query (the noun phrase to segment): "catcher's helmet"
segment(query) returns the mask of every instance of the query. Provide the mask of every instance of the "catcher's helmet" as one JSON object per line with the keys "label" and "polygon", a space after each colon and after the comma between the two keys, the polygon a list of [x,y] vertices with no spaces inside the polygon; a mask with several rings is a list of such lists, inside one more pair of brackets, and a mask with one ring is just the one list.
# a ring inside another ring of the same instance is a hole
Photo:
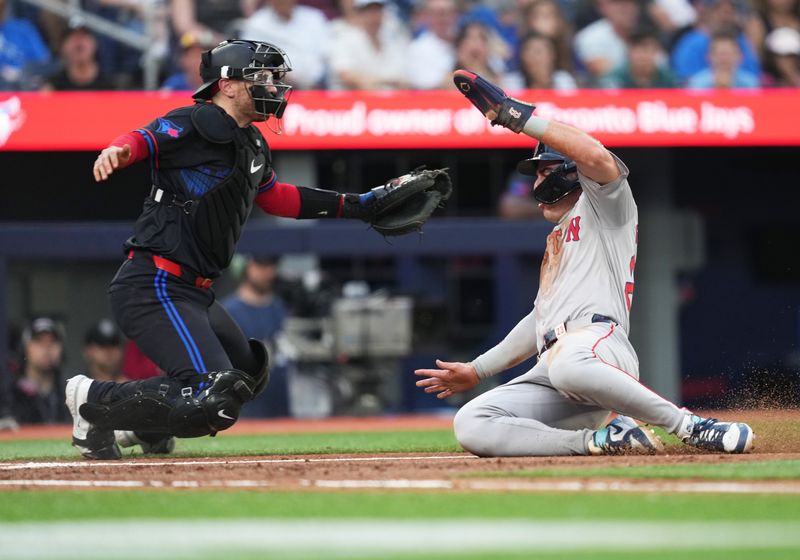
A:
{"label": "catcher's helmet", "polygon": [[222,42],[214,48],[203,53],[200,66],[200,74],[204,84],[194,92],[193,98],[210,100],[217,91],[217,81],[223,78],[244,80],[254,84],[250,90],[256,112],[265,116],[273,115],[277,118],[281,117],[288,101],[288,95],[292,88],[282,81],[286,72],[291,71],[291,65],[285,52],[276,46],[265,42],[235,39]]}
{"label": "catcher's helmet", "polygon": [[[534,152],[533,157],[522,161],[517,165],[517,170],[522,174],[536,177],[538,168],[540,162],[563,162],[553,170],[534,190],[533,196],[537,201],[547,204],[552,204],[559,201],[580,186],[577,176],[577,166],[573,160],[540,141]],[[574,178],[570,177],[575,174]]]}

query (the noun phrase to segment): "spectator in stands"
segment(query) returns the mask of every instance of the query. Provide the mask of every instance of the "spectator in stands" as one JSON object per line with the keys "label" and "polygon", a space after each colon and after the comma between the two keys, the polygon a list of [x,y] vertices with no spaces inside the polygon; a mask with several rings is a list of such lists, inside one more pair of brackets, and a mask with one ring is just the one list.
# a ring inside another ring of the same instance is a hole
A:
{"label": "spectator in stands", "polygon": [[670,46],[683,32],[690,30],[697,20],[697,14],[690,0],[651,0],[646,3],[647,8],[647,12],[653,22],[661,32],[663,37],[669,39]]}
{"label": "spectator in stands", "polygon": [[0,90],[7,90],[29,89],[28,83],[33,74],[40,74],[44,66],[49,63],[51,59],[50,52],[41,36],[34,25],[25,20],[10,17],[7,0],[0,0]]}
{"label": "spectator in stands", "polygon": [[752,33],[748,33],[748,37],[759,54],[764,55],[764,42],[766,38],[772,31],[784,27],[800,31],[800,0],[753,0],[752,4],[755,10],[754,24],[752,28]]}
{"label": "spectator in stands", "polygon": [[98,58],[102,72],[111,78],[118,89],[132,89],[142,87],[142,68],[145,57],[155,58],[159,63],[168,57],[169,25],[165,3],[160,0],[89,0],[83,4],[85,8],[137,35],[146,35],[149,47],[145,52],[126,45],[112,37],[104,34],[97,34]]}
{"label": "spectator in stands", "polygon": [[800,0],[755,0],[755,4],[757,15],[765,27],[766,32],[782,27],[789,27],[800,30]]}
{"label": "spectator in stands", "polygon": [[676,42],[671,55],[672,67],[679,81],[683,82],[709,66],[708,52],[712,34],[733,28],[737,30],[736,37],[743,59],[741,68],[757,76],[761,73],[760,65],[756,51],[741,29],[751,21],[744,0],[695,0],[695,8],[698,14],[698,20],[693,29],[687,32]]}
{"label": "spectator in stands", "polygon": [[218,43],[223,40],[240,36],[239,31],[243,22],[244,10],[252,10],[255,4],[248,0],[169,0],[171,17],[174,37],[179,38],[188,32],[199,38],[203,42],[211,42]]}
{"label": "spectator in stands", "polygon": [[553,40],[549,37],[535,33],[531,33],[524,37],[520,45],[519,58],[520,62],[519,83],[514,85],[518,88],[566,90],[573,90],[578,87],[571,73],[557,69],[557,49]]}
{"label": "spectator in stands", "polygon": [[167,78],[162,85],[162,90],[179,91],[193,91],[200,87],[203,83],[198,71],[200,65],[202,53],[216,46],[216,43],[206,43],[202,42],[201,38],[188,33],[183,35],[179,42],[180,51],[178,61],[180,70]]}
{"label": "spectator in stands", "polygon": [[800,31],[790,27],[779,27],[770,32],[765,41],[765,68],[771,79],[771,85],[779,87],[800,87]]}
{"label": "spectator in stands", "polygon": [[518,27],[521,16],[517,4],[512,0],[493,0],[488,3],[476,2],[466,10],[461,20],[461,26],[473,22],[482,23],[489,31],[490,45],[493,55],[499,57],[503,60],[504,68],[509,67],[514,63],[513,56],[518,50]]}
{"label": "spectator in stands", "polygon": [[408,54],[408,43],[405,36],[389,36],[381,32],[386,0],[354,0],[353,5],[356,11],[354,25],[345,26],[336,35],[330,48],[330,61],[331,69],[330,84],[333,89],[376,90],[405,88],[409,85],[406,65]]}
{"label": "spectator in stands", "polygon": [[688,80],[687,87],[695,89],[720,88],[756,88],[760,86],[759,76],[748,71],[742,67],[743,55],[737,37],[736,31],[726,31],[722,30],[713,34],[708,52],[709,67],[700,71]]}
{"label": "spectator in stands", "polygon": [[424,0],[419,12],[419,21],[423,26],[421,33],[411,42],[409,50],[408,68],[412,87],[419,89],[438,89],[451,82],[451,74],[455,61],[455,39],[458,14],[455,0]]}
{"label": "spectator in stands", "polygon": [[111,80],[102,72],[96,57],[97,47],[97,42],[93,34],[85,25],[82,19],[73,19],[63,39],[60,50],[62,67],[60,71],[49,77],[41,89],[45,91],[111,90],[115,88]]}
{"label": "spectator in stands", "polygon": [[58,323],[49,317],[38,317],[22,333],[22,343],[24,359],[22,371],[14,381],[12,392],[14,418],[21,424],[62,422],[66,419],[66,409],[63,398],[64,393],[60,370],[63,362],[64,330]]}
{"label": "spectator in stands", "polygon": [[[343,33],[349,33],[351,29],[359,27],[359,11],[354,4],[354,0],[335,0],[335,13],[329,20],[329,25],[332,43]],[[410,32],[409,22],[400,18],[394,4],[386,3],[379,34],[387,40],[395,39],[402,36],[406,41],[410,41]]]}
{"label": "spectator in stands", "polygon": [[316,8],[297,4],[297,0],[273,0],[268,4],[259,9],[243,23],[241,36],[249,40],[266,41],[280,46],[287,54],[292,65],[292,71],[286,75],[286,81],[299,89],[312,89],[321,87],[325,78],[327,55],[330,48],[329,24],[323,12]]}
{"label": "spectator in stands", "polygon": [[574,40],[574,47],[576,58],[586,72],[588,84],[595,83],[605,75],[626,62],[627,58],[627,42],[631,34],[639,25],[642,14],[638,0],[596,0],[596,6],[602,18],[590,24],[576,33]]}
{"label": "spectator in stands", "polygon": [[572,43],[573,36],[571,26],[564,17],[556,0],[534,0],[525,8],[520,31],[520,35],[524,37],[530,33],[534,33],[548,37],[553,41],[556,49],[556,69],[571,72],[573,68]]}
{"label": "spectator in stands", "polygon": [[[505,64],[499,54],[492,51],[491,30],[481,23],[473,21],[462,26],[456,39],[456,60],[454,69],[464,69],[478,74],[508,90],[514,85],[513,77],[505,72]],[[451,82],[446,89],[452,88]]]}
{"label": "spectator in stands", "polygon": [[91,378],[103,381],[113,381],[117,382],[128,381],[122,374],[124,343],[122,335],[112,320],[108,319],[102,319],[92,326],[85,334],[83,352],[83,356],[87,366],[86,375]]}
{"label": "spectator in stands", "polygon": [[628,54],[626,63],[601,79],[599,83],[600,87],[616,89],[621,88],[631,89],[640,88],[673,88],[678,86],[677,81],[665,61],[666,57],[661,44],[658,31],[654,28],[641,28],[631,34],[628,45]]}
{"label": "spectator in stands", "polygon": [[276,350],[276,339],[283,328],[287,313],[286,305],[280,296],[275,293],[275,285],[277,277],[277,266],[274,259],[257,257],[249,259],[245,267],[241,281],[236,292],[221,301],[222,305],[241,328],[245,336],[263,341],[270,350],[270,389],[244,407],[242,416],[289,416],[286,367],[278,357]]}

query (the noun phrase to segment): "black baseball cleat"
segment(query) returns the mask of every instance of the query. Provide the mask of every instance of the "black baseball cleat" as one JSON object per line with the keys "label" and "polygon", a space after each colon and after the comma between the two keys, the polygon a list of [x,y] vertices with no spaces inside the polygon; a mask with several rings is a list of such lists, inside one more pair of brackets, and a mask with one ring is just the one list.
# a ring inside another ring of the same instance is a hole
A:
{"label": "black baseball cleat", "polygon": [[129,448],[137,445],[141,446],[142,452],[146,454],[169,454],[174,451],[176,443],[173,436],[166,434],[159,434],[138,432],[127,430],[117,430],[114,433],[117,444],[123,448]]}
{"label": "black baseball cleat", "polygon": [[86,459],[101,460],[119,460],[122,456],[119,447],[115,440],[113,430],[103,430],[94,426],[80,415],[80,407],[87,402],[89,388],[93,380],[84,375],[77,375],[68,380],[66,386],[66,404],[73,418],[73,429],[72,444]]}

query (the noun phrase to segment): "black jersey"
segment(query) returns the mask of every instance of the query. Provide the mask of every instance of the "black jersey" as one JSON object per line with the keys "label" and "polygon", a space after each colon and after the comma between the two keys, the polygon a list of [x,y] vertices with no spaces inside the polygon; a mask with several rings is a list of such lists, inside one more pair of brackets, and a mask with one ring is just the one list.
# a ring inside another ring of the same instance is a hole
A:
{"label": "black jersey", "polygon": [[145,249],[181,264],[203,277],[214,278],[229,264],[259,188],[273,178],[270,150],[260,131],[252,125],[242,128],[222,109],[211,103],[199,103],[174,110],[136,131],[144,137],[148,146],[153,188],[136,223],[134,236],[126,242],[125,249]]}

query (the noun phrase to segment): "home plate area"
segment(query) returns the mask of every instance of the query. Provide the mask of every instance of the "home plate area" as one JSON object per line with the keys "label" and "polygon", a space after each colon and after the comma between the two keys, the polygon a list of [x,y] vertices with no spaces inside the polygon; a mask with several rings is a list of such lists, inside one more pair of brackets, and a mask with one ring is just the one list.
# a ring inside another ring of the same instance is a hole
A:
{"label": "home plate area", "polygon": [[578,470],[557,478],[523,478],[499,475],[524,470],[582,467],[586,468],[684,464],[720,464],[758,460],[799,460],[800,453],[755,454],[734,456],[709,454],[652,456],[530,458],[480,458],[464,453],[447,454],[400,454],[314,455],[279,457],[260,457],[143,459],[116,461],[19,462],[0,464],[0,488],[78,489],[131,488],[165,489],[240,488],[275,490],[385,490],[569,492],[591,491],[595,492],[770,493],[800,494],[800,481],[640,480],[581,476]]}

